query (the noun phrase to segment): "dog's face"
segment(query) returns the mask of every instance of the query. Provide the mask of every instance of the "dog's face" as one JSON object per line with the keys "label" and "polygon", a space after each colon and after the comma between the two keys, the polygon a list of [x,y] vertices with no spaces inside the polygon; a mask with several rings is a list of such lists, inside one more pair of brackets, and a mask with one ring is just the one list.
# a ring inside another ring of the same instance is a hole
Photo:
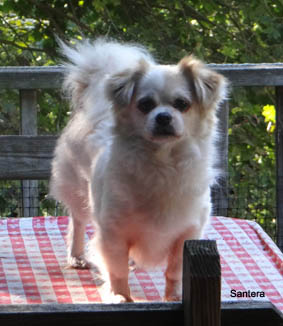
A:
{"label": "dog's face", "polygon": [[138,83],[130,112],[131,117],[135,127],[145,139],[155,142],[162,142],[173,141],[182,137],[185,131],[185,119],[187,111],[191,108],[192,96],[189,90],[185,77],[176,71],[176,67],[157,66],[150,69],[144,74]]}
{"label": "dog's face", "polygon": [[214,119],[214,112],[219,101],[223,98],[225,90],[225,80],[222,76],[207,68],[199,61],[190,56],[182,60],[178,65],[172,66],[164,66],[160,65],[152,66],[142,61],[137,68],[131,71],[127,71],[109,78],[107,86],[107,94],[113,104],[117,124],[116,129],[121,130],[129,135],[135,135],[140,136],[149,141],[161,144],[179,140],[184,137],[193,136],[205,128],[209,128],[209,124],[212,124]]}

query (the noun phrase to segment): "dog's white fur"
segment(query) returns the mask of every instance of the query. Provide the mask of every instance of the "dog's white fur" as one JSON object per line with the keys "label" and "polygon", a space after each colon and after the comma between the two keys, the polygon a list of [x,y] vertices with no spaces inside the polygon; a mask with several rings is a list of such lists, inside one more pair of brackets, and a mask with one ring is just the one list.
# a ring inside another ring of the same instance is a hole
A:
{"label": "dog's white fur", "polygon": [[[73,115],[58,141],[52,166],[51,193],[56,199],[62,201],[69,210],[72,217],[70,232],[69,262],[73,267],[82,268],[88,266],[84,254],[84,234],[86,224],[91,221],[95,223],[96,233],[91,248],[99,252],[108,275],[113,301],[132,301],[128,285],[128,260],[130,256],[138,265],[151,266],[167,262],[165,300],[180,300],[180,287],[182,267],[182,254],[184,239],[199,239],[211,213],[210,188],[216,178],[215,165],[216,159],[215,142],[217,118],[216,110],[221,100],[226,96],[226,79],[210,69],[193,57],[186,57],[176,65],[158,65],[143,47],[99,39],[92,43],[85,41],[74,49],[62,44],[63,52],[71,63],[66,65],[65,89],[69,91],[73,108]],[[182,111],[179,102],[175,105],[176,98],[181,100]]]}

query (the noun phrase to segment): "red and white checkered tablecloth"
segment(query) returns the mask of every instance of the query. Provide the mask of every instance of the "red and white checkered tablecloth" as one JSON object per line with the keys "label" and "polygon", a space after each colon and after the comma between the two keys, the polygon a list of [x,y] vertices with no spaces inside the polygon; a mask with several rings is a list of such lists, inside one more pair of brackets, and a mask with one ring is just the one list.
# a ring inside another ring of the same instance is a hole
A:
{"label": "red and white checkered tablecloth", "polygon": [[[66,239],[68,217],[35,217],[33,218],[0,219],[0,304],[64,303],[88,303],[103,302],[103,287],[96,284],[94,271],[66,269]],[[265,292],[265,298],[247,298],[250,300],[271,301],[283,312],[283,255],[274,243],[256,222],[222,217],[213,217],[206,231],[206,239],[216,239],[221,256],[222,276],[222,301],[229,301],[248,300],[245,298],[231,297],[231,289],[238,291],[261,291]],[[137,269],[129,273],[129,281],[132,295],[136,301],[161,301],[164,293],[164,281],[162,269],[151,271]],[[88,226],[86,239],[92,236],[93,230]]]}

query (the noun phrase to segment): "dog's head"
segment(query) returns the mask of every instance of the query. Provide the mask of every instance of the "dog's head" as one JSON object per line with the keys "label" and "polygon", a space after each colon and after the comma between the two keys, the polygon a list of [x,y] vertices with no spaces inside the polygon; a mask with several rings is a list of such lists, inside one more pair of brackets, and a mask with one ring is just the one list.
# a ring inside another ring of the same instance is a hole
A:
{"label": "dog's head", "polygon": [[179,140],[185,137],[201,136],[208,133],[215,120],[215,112],[219,103],[225,96],[227,83],[224,77],[207,67],[193,56],[183,58],[176,66],[154,65],[141,61],[133,70],[128,70],[110,77],[108,80],[106,89],[108,98],[112,101],[114,112],[116,119],[116,130],[132,136],[136,135],[152,142],[160,144]]}

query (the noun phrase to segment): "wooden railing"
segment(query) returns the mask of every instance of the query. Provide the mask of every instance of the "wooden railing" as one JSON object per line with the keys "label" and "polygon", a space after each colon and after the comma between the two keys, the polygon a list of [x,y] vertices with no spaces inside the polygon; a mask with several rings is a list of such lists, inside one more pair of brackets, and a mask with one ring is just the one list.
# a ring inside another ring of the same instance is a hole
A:
{"label": "wooden railing", "polygon": [[[23,188],[31,188],[36,189],[36,179],[47,179],[50,174],[50,165],[57,136],[37,136],[37,110],[36,89],[51,89],[60,88],[64,71],[64,67],[53,67],[8,67],[0,68],[0,88],[9,89],[19,89],[21,112],[21,125],[20,136],[0,136],[0,179],[19,179],[27,183]],[[276,88],[276,187],[277,227],[277,244],[283,250],[283,64],[229,64],[227,65],[209,65],[214,69],[226,76],[231,82],[232,87],[243,86],[270,86]],[[227,100],[220,111],[220,128],[223,136],[219,148],[222,158],[220,168],[227,172],[228,156],[228,128],[229,106]],[[223,178],[215,192],[216,214],[221,215],[226,215],[228,205],[227,180]],[[30,203],[23,203],[24,209],[23,216],[31,216],[36,215],[29,209]],[[23,198],[29,198],[25,194]]]}

